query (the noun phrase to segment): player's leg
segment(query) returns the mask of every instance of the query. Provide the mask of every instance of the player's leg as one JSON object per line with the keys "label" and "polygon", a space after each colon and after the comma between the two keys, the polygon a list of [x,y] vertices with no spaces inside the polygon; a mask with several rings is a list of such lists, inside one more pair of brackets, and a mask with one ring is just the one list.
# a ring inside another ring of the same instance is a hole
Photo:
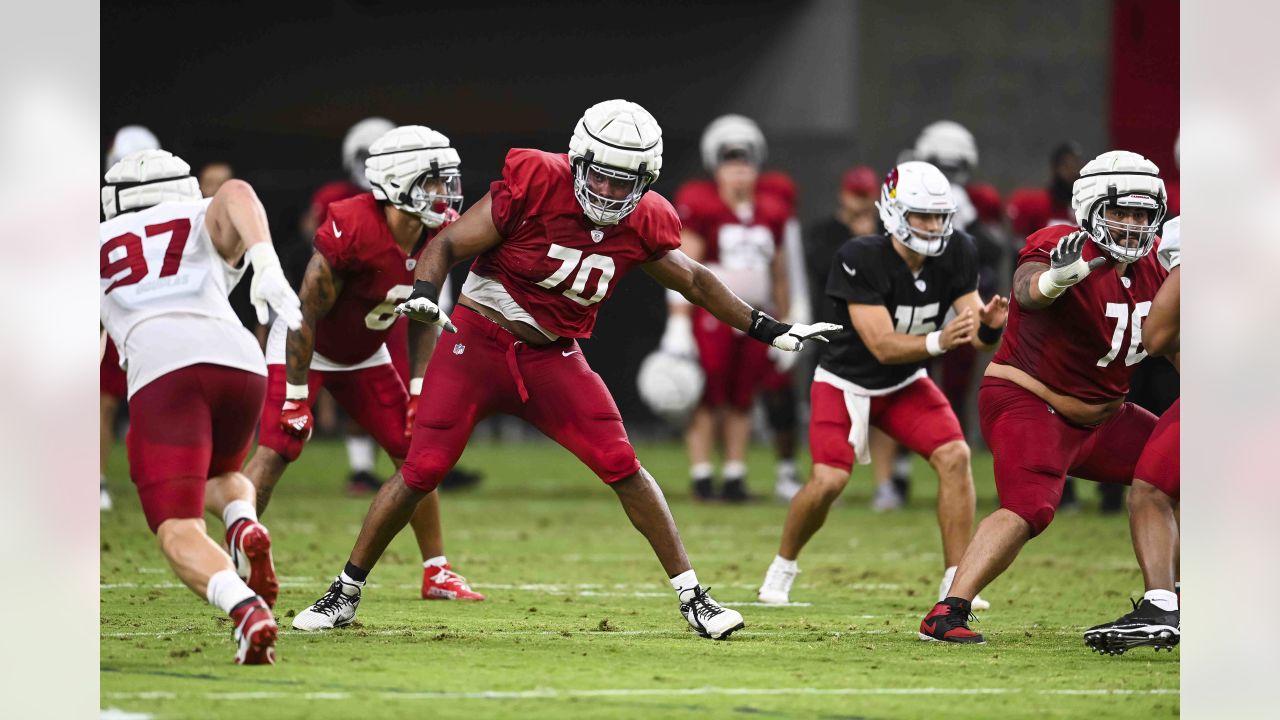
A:
{"label": "player's leg", "polygon": [[705,381],[701,401],[694,410],[684,435],[690,463],[691,496],[698,501],[711,501],[721,497],[715,486],[715,472],[713,459],[717,438],[726,432],[725,408],[730,399],[733,360],[732,329],[717,320],[703,309],[694,307],[692,321],[693,333],[698,352],[698,361],[702,368]]}
{"label": "player's leg", "polygon": [[775,498],[789,502],[801,488],[795,457],[797,448],[797,399],[791,373],[775,369],[763,396],[767,420],[773,434],[775,455]]}
{"label": "player's leg", "polygon": [[881,430],[873,427],[869,436],[869,449],[875,485],[874,495],[870,507],[874,512],[883,512],[897,510],[903,506],[904,502],[893,481],[895,458],[898,447],[896,441]]}
{"label": "player's leg", "polygon": [[108,491],[105,474],[110,453],[115,440],[115,419],[121,403],[127,396],[127,382],[124,371],[120,368],[118,352],[112,340],[104,332],[103,341],[105,345],[104,353],[100,363],[100,509],[107,512],[113,508],[112,499]]}
{"label": "player's leg", "polygon": [[[243,471],[253,484],[256,492],[256,511],[260,514],[264,513],[271,499],[274,488],[285,472],[289,464],[298,458],[302,452],[306,440],[285,431],[280,425],[281,409],[285,399],[286,369],[283,364],[268,365],[268,373],[265,398],[260,409],[259,437],[258,446]],[[308,403],[313,405],[319,392],[326,382],[326,373],[313,369],[308,372]]]}
{"label": "player's leg", "polygon": [[692,497],[696,500],[707,501],[715,499],[716,495],[714,479],[715,471],[712,460],[715,432],[718,423],[715,410],[701,403],[694,410],[685,431],[685,442],[690,465],[689,471]]}
{"label": "player's leg", "polygon": [[730,332],[729,338],[732,361],[725,370],[729,381],[729,393],[726,404],[723,429],[725,457],[722,476],[723,482],[721,497],[727,502],[744,502],[752,499],[747,483],[748,467],[746,461],[752,433],[752,410],[755,398],[763,388],[766,375],[772,369],[767,346],[722,325],[725,331]]}
{"label": "player's leg", "polygon": [[855,458],[849,439],[852,422],[845,404],[843,392],[827,383],[816,382],[811,385],[811,407],[809,438],[813,467],[808,481],[791,501],[784,525],[778,553],[767,571],[758,595],[760,602],[783,604],[789,602],[789,591],[799,570],[796,562],[801,549],[823,525],[831,506],[846,487]]}

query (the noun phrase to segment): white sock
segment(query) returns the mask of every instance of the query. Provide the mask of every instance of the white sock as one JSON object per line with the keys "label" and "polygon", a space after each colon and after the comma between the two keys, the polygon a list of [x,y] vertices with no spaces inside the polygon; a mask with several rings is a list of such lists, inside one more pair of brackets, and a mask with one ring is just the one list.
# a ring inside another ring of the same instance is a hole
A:
{"label": "white sock", "polygon": [[[350,585],[359,588],[363,588],[365,584],[365,581],[358,581],[352,578],[345,572],[340,573],[339,579],[344,585]],[[346,588],[344,586],[344,594],[354,594],[345,592]]]}
{"label": "white sock", "polygon": [[714,467],[712,463],[706,462],[693,464],[690,468],[690,475],[692,479],[711,478],[714,474]]}
{"label": "white sock", "polygon": [[792,572],[799,572],[798,565],[796,560],[789,560],[779,555],[774,558],[771,564],[771,569],[775,569],[784,570]]}
{"label": "white sock", "polygon": [[679,598],[683,602],[692,598],[699,587],[699,583],[695,571],[690,569],[670,579],[672,586],[675,590]]}
{"label": "white sock", "polygon": [[372,472],[375,468],[375,459],[376,447],[372,438],[368,436],[348,436],[345,441],[350,469],[354,472]]}
{"label": "white sock", "polygon": [[236,522],[242,519],[247,519],[257,523],[258,517],[254,504],[244,500],[234,500],[225,505],[222,515],[224,527],[229,528]]}
{"label": "white sock", "polygon": [[779,460],[776,464],[776,476],[783,477],[793,481],[797,479],[797,466],[794,460]]}
{"label": "white sock", "polygon": [[218,572],[211,576],[207,584],[207,598],[210,603],[229,614],[234,607],[244,601],[257,596],[238,575],[235,570],[227,569]]}
{"label": "white sock", "polygon": [[1144,594],[1144,598],[1159,608],[1168,612],[1178,611],[1178,596],[1172,591],[1161,589],[1154,590],[1149,590]]}
{"label": "white sock", "polygon": [[445,555],[439,555],[426,560],[423,563],[424,568],[431,567],[441,567],[447,564],[447,560]]}
{"label": "white sock", "polygon": [[744,479],[747,473],[747,468],[744,462],[740,461],[729,461],[724,464],[722,471],[722,477],[725,479]]}

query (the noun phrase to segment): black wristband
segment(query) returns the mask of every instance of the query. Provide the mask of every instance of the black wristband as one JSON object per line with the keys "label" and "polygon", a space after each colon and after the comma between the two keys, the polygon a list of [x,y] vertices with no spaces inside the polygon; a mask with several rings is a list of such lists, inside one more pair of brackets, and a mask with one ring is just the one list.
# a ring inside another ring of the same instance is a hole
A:
{"label": "black wristband", "polygon": [[984,324],[980,323],[977,333],[978,340],[985,345],[993,345],[999,341],[1004,331],[1004,327],[994,328],[989,327]]}
{"label": "black wristband", "polygon": [[751,313],[751,324],[747,334],[751,337],[770,346],[774,339],[786,333],[791,326],[777,321],[765,313],[757,309]]}
{"label": "black wristband", "polygon": [[420,297],[424,297],[438,305],[439,301],[439,290],[434,284],[429,281],[423,280],[416,280],[414,284],[410,299]]}

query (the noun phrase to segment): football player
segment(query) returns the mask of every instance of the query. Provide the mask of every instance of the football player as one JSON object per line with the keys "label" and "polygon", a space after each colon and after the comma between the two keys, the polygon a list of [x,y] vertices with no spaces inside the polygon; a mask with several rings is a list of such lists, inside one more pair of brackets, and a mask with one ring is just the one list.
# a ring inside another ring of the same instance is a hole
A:
{"label": "football player", "polygon": [[[256,517],[253,485],[239,470],[249,447],[266,386],[264,361],[254,337],[240,324],[226,297],[251,264],[254,271],[249,296],[261,323],[267,320],[269,305],[288,326],[300,326],[299,300],[286,281],[272,246],[265,211],[250,185],[238,180],[227,181],[214,197],[204,200],[186,162],[162,150],[144,150],[124,157],[107,172],[101,195],[105,220],[100,229],[101,319],[125,362],[131,423],[127,441],[131,476],[138,489],[144,514],[173,570],[184,584],[232,617],[237,664],[274,664],[277,627],[270,608],[279,592],[270,555],[270,536]],[[206,508],[223,517],[230,555],[207,537],[203,515]]]}
{"label": "football player", "polygon": [[[267,342],[268,387],[261,413],[259,446],[245,470],[257,489],[258,512],[264,512],[287,465],[298,458],[315,425],[311,407],[320,388],[324,386],[355,421],[371,434],[399,467],[405,459],[421,386],[421,371],[435,343],[435,330],[419,326],[414,343],[413,377],[407,390],[393,364],[385,341],[397,317],[393,309],[410,295],[416,263],[432,239],[455,218],[462,201],[459,155],[444,135],[420,125],[394,128],[372,144],[364,166],[372,191],[330,204],[316,234],[314,251],[301,287],[303,325],[293,330],[277,319]],[[484,596],[471,590],[463,577],[453,572],[444,554],[437,492],[426,493],[411,522],[424,561],[422,598],[484,600]]]}
{"label": "football player", "polygon": [[[639,267],[667,287],[757,340],[791,352],[840,328],[833,325],[789,325],[780,323],[734,296],[714,274],[679,251],[679,219],[669,203],[650,189],[662,169],[662,135],[656,120],[638,104],[614,99],[589,108],[574,129],[567,155],[524,149],[510,150],[501,175],[489,192],[431,244],[418,266],[412,296],[397,309],[415,320],[444,328],[452,333],[437,345],[426,372],[409,455],[398,477],[386,482],[373,502],[347,564],[322,598],[294,619],[299,629],[327,629],[353,622],[367,575],[424,495],[434,489],[462,453],[476,422],[497,412],[522,417],[577,456],[615,492],[632,523],[650,543],[677,594],[684,619],[700,636],[722,640],[744,626],[741,614],[715,603],[692,569],[660,487],[639,463],[608,389],[587,362],[576,339],[590,337],[600,307],[625,273]],[[438,306],[439,286],[451,266],[475,257],[452,322]]]}
{"label": "football player", "polygon": [[[975,504],[969,449],[950,404],[928,376],[925,361],[966,345],[989,349],[997,345],[1005,323],[1009,301],[997,295],[984,305],[978,294],[977,253],[970,236],[952,228],[957,205],[946,177],[930,163],[911,160],[892,169],[881,186],[878,208],[886,233],[849,239],[839,251],[828,275],[827,295],[851,319],[851,329],[836,336],[823,352],[811,391],[810,445],[814,465],[810,479],[791,503],[778,552],[757,595],[762,603],[786,603],[798,569],[797,554],[824,523],[830,507],[846,486],[854,463],[869,464],[869,431],[873,426],[927,459],[939,477],[938,514],[943,546],[944,571],[939,594],[944,598],[972,533]],[[956,319],[939,327],[949,308],[955,311]]]}
{"label": "football player", "polygon": [[[1138,461],[1128,503],[1131,533],[1136,555],[1143,573],[1146,592],[1130,613],[1114,621],[1093,627],[1085,633],[1085,643],[1098,652],[1118,655],[1130,648],[1146,645],[1171,650],[1180,640],[1180,616],[1178,586],[1179,528],[1177,513],[1180,496],[1180,398],[1161,415]],[[1164,225],[1157,253],[1159,261],[1169,274],[1156,296],[1142,329],[1144,346],[1151,355],[1168,355],[1176,368],[1179,364],[1180,334],[1180,218],[1173,218]]]}
{"label": "football player", "polygon": [[1014,276],[1014,296],[1009,315],[1009,333],[987,369],[978,393],[982,432],[992,452],[1000,508],[982,521],[958,568],[949,594],[926,614],[919,628],[920,639],[961,643],[982,643],[984,637],[967,626],[974,596],[1010,565],[1024,544],[1044,530],[1053,519],[1067,474],[1099,482],[1130,484],[1141,452],[1157,421],[1151,413],[1124,400],[1133,366],[1146,357],[1142,329],[1166,272],[1151,253],[1166,207],[1165,188],[1154,163],[1131,151],[1109,151],[1086,163],[1073,188],[1073,207],[1080,229],[1055,225],[1031,234],[1020,254]]}
{"label": "football player", "polygon": [[[776,194],[758,187],[765,153],[765,139],[757,124],[740,114],[717,117],[705,130],[700,143],[705,167],[714,179],[688,181],[676,191],[675,204],[681,220],[681,249],[692,260],[704,263],[732,292],[753,306],[768,308],[786,318],[790,299],[784,236],[793,208]],[[686,431],[693,497],[698,500],[722,499],[733,503],[748,500],[746,456],[751,434],[751,407],[773,369],[769,348],[719,320],[705,309],[692,307],[679,293],[671,292],[668,323],[660,346],[663,353],[697,357],[704,371],[705,382],[701,404],[694,410]],[[711,458],[716,445],[723,451],[722,488],[715,492]]]}

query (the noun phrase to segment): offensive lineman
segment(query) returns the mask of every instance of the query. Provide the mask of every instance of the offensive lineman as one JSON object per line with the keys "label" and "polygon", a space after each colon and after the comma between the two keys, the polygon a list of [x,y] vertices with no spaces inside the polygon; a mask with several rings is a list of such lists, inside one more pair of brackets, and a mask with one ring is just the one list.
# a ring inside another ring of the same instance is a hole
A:
{"label": "offensive lineman", "polygon": [[[268,305],[292,328],[301,324],[299,300],[288,285],[272,246],[265,211],[251,187],[240,180],[228,181],[213,198],[204,200],[186,162],[162,150],[145,150],[126,156],[107,172],[101,198],[105,218],[100,231],[101,317],[126,364],[131,425],[127,440],[130,469],[148,523],[175,573],[189,588],[232,617],[237,664],[274,664],[277,627],[270,608],[278,590],[270,555],[270,536],[256,519],[253,484],[238,471],[249,448],[265,389],[263,359],[255,338],[240,324],[226,297],[250,264],[255,268],[249,294],[260,321],[266,322]],[[205,508],[224,517],[230,556],[207,536],[203,516]]]}
{"label": "offensive lineman", "polygon": [[[810,440],[813,468],[811,477],[790,504],[778,555],[770,566],[758,595],[760,602],[785,604],[798,569],[796,559],[801,549],[823,524],[830,507],[847,483],[854,463],[870,463],[869,430],[874,426],[927,459],[939,477],[938,515],[943,545],[944,569],[939,598],[945,597],[972,533],[975,499],[968,447],[952,407],[925,372],[924,361],[968,344],[986,351],[1000,343],[1009,301],[997,295],[984,305],[978,293],[977,253],[971,237],[952,228],[957,205],[947,178],[929,162],[911,161],[892,169],[881,186],[879,213],[887,234],[851,238],[840,249],[828,274],[827,293],[832,305],[851,319],[852,330],[837,335],[823,353],[811,390]],[[937,329],[949,307],[956,311],[957,319]]]}
{"label": "offensive lineman", "polygon": [[[574,129],[568,155],[515,148],[508,153],[502,175],[487,194],[433,242],[418,267],[413,295],[397,311],[456,333],[437,346],[424,378],[425,402],[417,417],[409,457],[402,469],[403,479],[386,482],[374,501],[345,568],[321,599],[297,616],[294,626],[322,630],[352,623],[368,573],[424,494],[432,491],[458,459],[477,421],[496,412],[523,417],[576,455],[615,491],[633,525],[648,539],[679,598],[684,619],[700,636],[722,640],[744,626],[740,613],[717,604],[697,580],[659,486],[638,462],[609,391],[585,360],[575,338],[590,337],[598,309],[622,275],[638,266],[660,282],[760,341],[791,351],[840,329],[832,324],[786,326],[742,302],[706,269],[679,252],[679,221],[671,205],[656,193],[647,192],[662,170],[662,137],[657,121],[638,104],[612,99],[589,108]],[[476,256],[452,323],[437,306],[439,284],[452,264]]]}
{"label": "offensive lineman", "polygon": [[[245,470],[257,489],[258,512],[264,512],[276,484],[290,463],[298,458],[315,425],[310,406],[321,387],[325,387],[356,421],[376,439],[399,468],[406,456],[421,387],[421,373],[436,339],[434,328],[416,328],[412,378],[408,392],[395,369],[385,341],[397,316],[393,309],[411,293],[414,268],[423,250],[444,226],[456,218],[462,201],[458,154],[444,135],[422,126],[404,126],[390,130],[372,144],[364,167],[373,191],[330,204],[316,234],[315,249],[301,287],[303,325],[291,330],[278,320],[272,328],[267,345],[268,387],[261,414],[259,447]],[[444,554],[437,492],[424,496],[411,521],[424,560],[422,598],[484,600],[484,596],[471,590],[463,577],[453,572]]]}
{"label": "offensive lineman", "polygon": [[983,520],[959,565],[949,596],[936,604],[920,623],[920,639],[961,643],[983,643],[985,638],[968,627],[972,598],[1011,564],[1024,544],[1044,530],[1052,520],[1067,474],[1100,482],[1128,484],[1156,420],[1149,412],[1124,400],[1133,366],[1146,357],[1141,329],[1166,272],[1150,253],[1166,209],[1166,193],[1156,165],[1136,153],[1110,150],[1086,164],[1074,184],[1072,204],[1080,229],[1053,225],[1030,236],[1019,256],[1009,320],[1009,334],[985,372],[979,395],[982,433],[992,451],[1000,508]]}

